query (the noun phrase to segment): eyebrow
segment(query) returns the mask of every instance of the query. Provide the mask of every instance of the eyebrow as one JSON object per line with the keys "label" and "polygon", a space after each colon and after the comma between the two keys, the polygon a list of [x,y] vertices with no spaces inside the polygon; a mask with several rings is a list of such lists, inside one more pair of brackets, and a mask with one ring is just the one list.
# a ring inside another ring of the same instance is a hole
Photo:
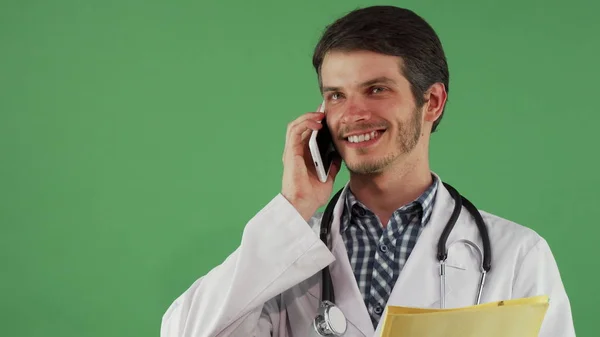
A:
{"label": "eyebrow", "polygon": [[[359,85],[361,87],[366,87],[370,86],[374,84],[396,84],[396,83],[393,79],[383,76],[382,76],[364,82]],[[340,91],[342,87],[322,87],[321,90],[322,93],[336,91]]]}

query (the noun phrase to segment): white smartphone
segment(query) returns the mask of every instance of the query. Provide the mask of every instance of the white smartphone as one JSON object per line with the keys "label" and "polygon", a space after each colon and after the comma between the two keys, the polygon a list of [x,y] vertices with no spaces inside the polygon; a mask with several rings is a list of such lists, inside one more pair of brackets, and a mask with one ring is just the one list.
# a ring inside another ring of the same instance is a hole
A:
{"label": "white smartphone", "polygon": [[[332,137],[325,118],[322,119],[323,127],[317,131],[312,131],[309,141],[309,147],[318,177],[321,182],[326,182],[328,177],[332,162],[336,155],[336,151],[333,142]],[[325,102],[324,100],[319,108],[318,112],[325,113]]]}

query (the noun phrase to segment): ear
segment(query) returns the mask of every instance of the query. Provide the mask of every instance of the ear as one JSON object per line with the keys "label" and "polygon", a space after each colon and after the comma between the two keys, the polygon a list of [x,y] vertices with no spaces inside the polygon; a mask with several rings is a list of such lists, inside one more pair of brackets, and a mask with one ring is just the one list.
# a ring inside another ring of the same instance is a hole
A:
{"label": "ear", "polygon": [[447,98],[447,93],[444,84],[438,82],[438,83],[433,84],[425,94],[425,99],[426,103],[424,109],[424,117],[425,121],[434,122],[440,117],[444,109]]}

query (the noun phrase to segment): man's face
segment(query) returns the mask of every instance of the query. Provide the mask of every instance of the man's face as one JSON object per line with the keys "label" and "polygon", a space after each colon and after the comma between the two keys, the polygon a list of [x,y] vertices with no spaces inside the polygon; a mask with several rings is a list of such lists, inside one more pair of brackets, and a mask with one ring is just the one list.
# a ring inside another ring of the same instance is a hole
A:
{"label": "man's face", "polygon": [[326,109],[327,123],[330,128],[336,146],[350,172],[361,174],[381,173],[387,168],[400,161],[413,151],[421,138],[423,121],[422,110],[416,108],[409,83],[405,77],[401,75],[399,58],[367,51],[355,51],[351,52],[330,52],[325,56],[321,69],[321,78]]}

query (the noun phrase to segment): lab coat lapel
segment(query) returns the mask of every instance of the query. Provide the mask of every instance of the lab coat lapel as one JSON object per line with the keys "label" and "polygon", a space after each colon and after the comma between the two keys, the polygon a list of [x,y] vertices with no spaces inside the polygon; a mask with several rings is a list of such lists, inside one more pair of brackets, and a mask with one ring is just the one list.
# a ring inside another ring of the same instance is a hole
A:
{"label": "lab coat lapel", "polygon": [[[477,293],[480,279],[481,263],[480,253],[471,247],[459,242],[465,240],[470,241],[478,246],[482,252],[482,243],[477,226],[472,216],[463,205],[457,221],[446,242],[447,255],[446,266],[445,307],[450,308],[469,306],[476,303]],[[441,303],[441,288],[440,263],[437,257],[437,246],[440,236],[452,213],[455,203],[450,194],[440,180],[440,188],[436,202],[440,201],[440,209],[435,207],[431,219],[432,235],[423,240],[422,252],[415,256],[415,260],[421,261],[423,256],[424,264],[431,265],[424,272],[434,271],[436,277],[428,277],[430,284],[430,297],[425,299],[420,306],[439,308]],[[416,273],[410,272],[406,273],[405,277],[420,277]]]}
{"label": "lab coat lapel", "polygon": [[[439,262],[437,258],[437,243],[449,218],[454,206],[454,201],[440,179],[434,205],[429,223],[425,226],[394,287],[387,304],[390,305],[396,305],[418,307],[439,307],[440,293],[440,269]],[[447,286],[446,291],[448,294],[449,290]]]}
{"label": "lab coat lapel", "polygon": [[[441,291],[440,264],[437,258],[437,245],[444,228],[452,213],[455,203],[450,194],[440,179],[433,211],[429,222],[423,230],[393,289],[387,304],[394,305],[427,308],[439,308]],[[480,248],[482,245],[476,225],[468,211],[463,207],[455,226],[448,239],[446,247],[450,247],[448,251],[446,274],[446,308],[461,307],[474,304],[478,286],[479,276],[479,258],[477,252],[463,244],[451,245],[458,240],[466,239],[476,243]],[[376,331],[381,329],[382,321]]]}
{"label": "lab coat lapel", "polygon": [[343,199],[348,189],[347,184],[343,192],[340,197],[334,210],[331,234],[332,232],[332,252],[336,259],[329,267],[330,269],[336,300],[336,304],[344,313],[348,321],[349,325],[352,325],[366,337],[371,337],[374,333],[374,328],[360,292],[348,258],[347,251],[342,237],[340,233],[340,221],[344,205]]}

